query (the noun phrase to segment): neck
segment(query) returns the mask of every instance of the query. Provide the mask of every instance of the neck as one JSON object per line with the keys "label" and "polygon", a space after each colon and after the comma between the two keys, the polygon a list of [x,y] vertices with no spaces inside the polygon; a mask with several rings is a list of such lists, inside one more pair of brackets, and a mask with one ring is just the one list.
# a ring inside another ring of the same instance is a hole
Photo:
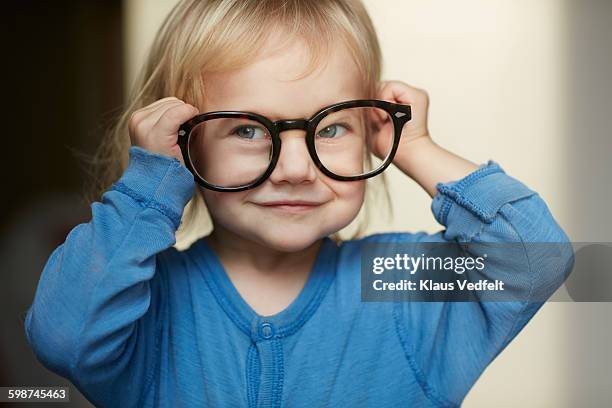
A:
{"label": "neck", "polygon": [[267,246],[261,243],[245,238],[219,226],[215,226],[214,230],[205,239],[226,266],[238,267],[242,270],[246,269],[262,275],[274,275],[278,273],[286,274],[290,271],[305,269],[309,272],[314,262],[322,242],[321,238],[301,251],[291,252],[281,251]]}
{"label": "neck", "polygon": [[277,250],[245,238],[223,228],[216,227],[210,235],[204,238],[218,256],[228,276],[245,301],[260,315],[273,315],[285,309],[298,295],[304,286],[314,265],[322,240],[320,239],[305,249],[295,252],[286,252]]}

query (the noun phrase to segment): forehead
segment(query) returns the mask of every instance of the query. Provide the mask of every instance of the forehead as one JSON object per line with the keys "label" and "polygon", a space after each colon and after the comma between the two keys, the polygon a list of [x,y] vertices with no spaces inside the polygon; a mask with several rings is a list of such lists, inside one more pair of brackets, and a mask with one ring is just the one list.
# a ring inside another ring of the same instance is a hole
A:
{"label": "forehead", "polygon": [[318,64],[313,71],[305,75],[305,71],[310,61],[309,47],[299,38],[280,48],[275,48],[272,38],[258,57],[239,69],[220,73],[208,74],[204,76],[205,90],[203,111],[228,110],[238,110],[255,112],[267,116],[271,119],[309,117],[323,107],[346,100],[364,98],[364,82],[347,47],[340,41],[332,45],[321,57]]}

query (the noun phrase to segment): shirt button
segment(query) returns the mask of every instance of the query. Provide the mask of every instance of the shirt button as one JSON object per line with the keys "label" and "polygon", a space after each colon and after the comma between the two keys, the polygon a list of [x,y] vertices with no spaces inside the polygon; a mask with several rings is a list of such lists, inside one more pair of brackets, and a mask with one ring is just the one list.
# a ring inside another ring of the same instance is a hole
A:
{"label": "shirt button", "polygon": [[274,335],[274,328],[272,324],[268,322],[265,322],[260,325],[260,331],[261,337],[265,339],[269,339],[273,337]]}

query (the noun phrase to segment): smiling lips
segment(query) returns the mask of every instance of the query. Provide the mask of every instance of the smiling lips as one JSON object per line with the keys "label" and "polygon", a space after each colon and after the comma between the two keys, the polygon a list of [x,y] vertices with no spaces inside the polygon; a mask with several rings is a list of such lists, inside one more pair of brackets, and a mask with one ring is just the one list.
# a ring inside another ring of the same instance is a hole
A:
{"label": "smiling lips", "polygon": [[285,211],[298,212],[307,211],[319,207],[323,203],[301,200],[282,200],[278,201],[271,201],[258,204],[269,209],[276,209]]}

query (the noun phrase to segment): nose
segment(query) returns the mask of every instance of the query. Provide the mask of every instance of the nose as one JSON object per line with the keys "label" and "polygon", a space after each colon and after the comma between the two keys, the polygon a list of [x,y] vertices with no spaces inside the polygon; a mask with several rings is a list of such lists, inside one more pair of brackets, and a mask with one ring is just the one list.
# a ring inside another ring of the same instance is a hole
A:
{"label": "nose", "polygon": [[269,178],[271,182],[276,184],[285,183],[295,184],[310,183],[314,181],[316,177],[316,170],[313,162],[309,154],[305,140],[305,130],[288,130],[281,132],[281,147],[279,157],[276,165]]}

